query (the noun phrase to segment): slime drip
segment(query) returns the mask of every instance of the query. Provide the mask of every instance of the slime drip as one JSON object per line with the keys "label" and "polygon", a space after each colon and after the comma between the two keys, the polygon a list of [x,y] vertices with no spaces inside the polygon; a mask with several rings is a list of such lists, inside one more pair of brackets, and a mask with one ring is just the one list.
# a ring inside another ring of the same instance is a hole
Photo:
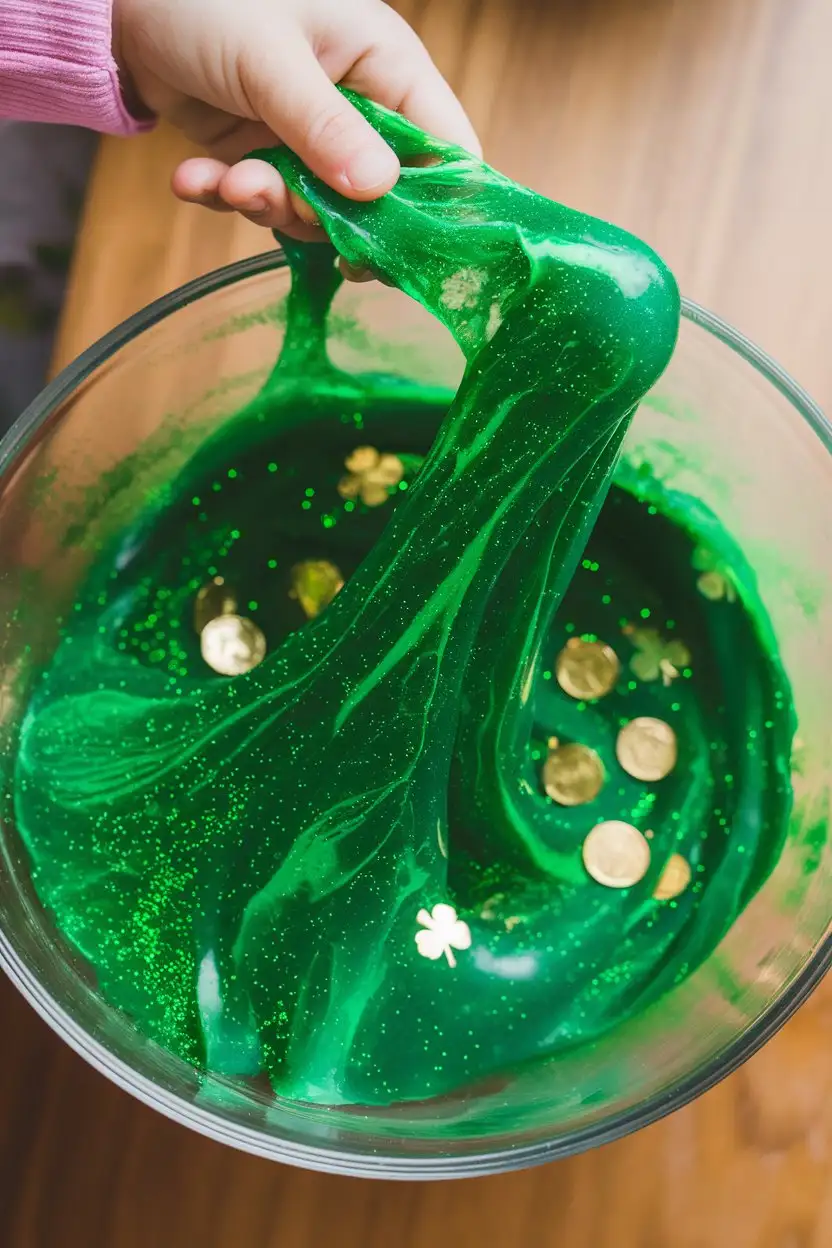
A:
{"label": "slime drip", "polygon": [[[102,992],[150,1038],[197,1066],[231,1075],[268,1074],[276,1091],[306,1102],[368,1105],[437,1096],[603,1033],[681,980],[708,955],[777,861],[789,808],[790,697],[749,568],[709,514],[627,466],[607,494],[631,412],[670,360],[680,310],[674,279],[646,247],[619,230],[545,200],[381,109],[356,101],[406,163],[396,190],[373,205],[343,201],[283,149],[265,154],[317,211],[341,255],[371,267],[440,317],[463,349],[468,367],[456,398],[390,377],[344,375],[326,356],[326,317],[339,283],[333,247],[288,247],[294,275],[284,349],[264,392],[201,448],[167,492],[94,566],[26,715],[16,772],[16,811],[41,899],[96,972]],[[196,593],[215,574],[267,637],[268,657],[252,671],[228,678],[206,668],[192,623]],[[650,871],[633,888],[607,889],[586,874],[580,847],[596,823],[622,818],[653,834]],[[587,704],[568,697],[551,677],[555,656],[572,636],[603,639],[621,656],[622,674],[609,696]],[[615,762],[618,727],[643,714],[673,725],[681,753],[675,773],[654,785],[637,782]],[[593,801],[567,810],[548,799],[538,777],[550,736],[596,750],[606,779]],[[307,620],[296,577],[305,560],[332,572],[328,605]],[[666,684],[643,661],[662,640],[684,639],[692,664]],[[703,546],[730,580],[734,601],[711,601],[697,591],[695,563]],[[674,901],[654,900],[657,882],[674,852],[690,863],[694,883]],[[379,488],[383,454],[401,466]]]}

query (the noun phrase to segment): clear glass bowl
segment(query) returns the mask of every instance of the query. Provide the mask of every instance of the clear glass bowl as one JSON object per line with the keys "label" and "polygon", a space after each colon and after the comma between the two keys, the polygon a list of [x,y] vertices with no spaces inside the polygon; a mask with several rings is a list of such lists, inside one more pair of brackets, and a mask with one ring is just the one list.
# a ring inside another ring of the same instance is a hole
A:
{"label": "clear glass bowl", "polygon": [[[116,1083],[169,1116],[216,1139],[284,1162],[362,1176],[430,1178],[483,1174],[539,1163],[623,1136],[685,1104],[737,1067],[779,1028],[820,980],[832,956],[832,851],[811,832],[829,819],[832,767],[832,429],[807,395],[756,348],[711,315],[687,303],[679,346],[669,371],[641,407],[626,443],[625,455],[652,463],[666,483],[700,496],[744,549],[758,576],[793,688],[799,723],[795,808],[785,851],[774,873],[713,955],[683,985],[599,1042],[518,1072],[498,1085],[440,1100],[367,1111],[302,1106],[275,1098],[264,1085],[204,1075],[149,1043],[99,995],[89,968],[67,947],[34,896],[11,816],[0,825],[0,964],[37,1011],[73,1048]],[[57,377],[20,419],[0,447],[0,726],[5,763],[13,759],[16,730],[26,699],[27,666],[54,645],[57,615],[71,602],[97,540],[130,523],[151,490],[166,482],[222,421],[256,393],[274,363],[283,332],[288,270],[277,252],[218,271],[157,302],[100,341]],[[448,334],[405,296],[376,284],[342,289],[336,301],[337,332],[333,356],[344,369],[392,372],[445,385],[457,383],[463,363]],[[80,525],[89,540],[67,547],[65,537]],[[15,621],[15,605],[26,597],[26,629]]]}

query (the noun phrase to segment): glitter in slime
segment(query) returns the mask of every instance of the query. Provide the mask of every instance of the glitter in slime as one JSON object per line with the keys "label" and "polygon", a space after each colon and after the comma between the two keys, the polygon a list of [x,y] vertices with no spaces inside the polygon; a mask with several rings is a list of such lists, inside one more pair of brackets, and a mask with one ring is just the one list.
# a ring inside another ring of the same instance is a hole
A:
{"label": "glitter in slime", "polygon": [[[349,203],[321,184],[285,148],[265,154],[317,211],[339,253],[401,287],[445,323],[467,358],[456,398],[389,376],[343,374],[325,350],[329,309],[339,285],[334,247],[286,245],[294,271],[283,351],[263,393],[207,441],[166,492],[94,565],[27,712],[16,769],[16,814],[41,899],[96,972],[101,990],[145,1035],[198,1067],[241,1077],[267,1072],[277,1092],[307,1103],[371,1105],[442,1095],[600,1035],[679,982],[709,954],[776,862],[789,810],[790,697],[751,570],[711,515],[640,470],[615,463],[634,408],[671,359],[680,309],[674,279],[649,248],[621,231],[522,189],[465,153],[428,138],[402,118],[355,98],[405,163],[397,188],[375,204]],[[202,662],[192,620],[195,592],[218,570],[249,604],[269,642],[266,660],[242,676],[219,677]],[[633,888],[607,889],[588,876],[580,854],[586,834],[603,819],[624,819],[653,834],[651,868]],[[615,690],[598,702],[576,702],[551,679],[555,655],[574,634],[613,641],[624,666]],[[551,735],[596,749],[606,776],[599,796],[570,810],[551,802],[539,782],[540,763]],[[674,774],[654,785],[636,782],[615,763],[617,729],[641,714],[673,724],[681,757]],[[291,567],[303,558],[333,560],[347,582],[325,609],[308,621],[287,591]],[[344,465],[367,443],[397,457],[403,474],[381,507],[364,502],[360,470],[344,502]],[[660,643],[661,630],[690,648],[692,668],[671,681],[632,678],[629,663]],[[674,851],[691,863],[694,883],[674,901],[654,900],[653,890]],[[711,601],[696,590],[701,550],[730,580],[733,601]]]}

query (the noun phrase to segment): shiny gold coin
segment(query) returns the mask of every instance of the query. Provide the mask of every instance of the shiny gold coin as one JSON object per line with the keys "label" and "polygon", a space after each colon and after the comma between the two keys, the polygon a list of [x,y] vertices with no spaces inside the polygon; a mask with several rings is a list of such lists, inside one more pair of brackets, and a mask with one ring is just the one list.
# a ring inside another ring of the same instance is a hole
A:
{"label": "shiny gold coin", "polygon": [[600,823],[593,828],[584,840],[582,851],[584,865],[587,871],[598,883],[611,888],[629,888],[642,879],[649,868],[651,853],[649,845],[640,831],[633,826],[621,821],[614,820]]}
{"label": "shiny gold coin", "polygon": [[616,756],[623,769],[634,778],[646,782],[656,782],[666,777],[675,767],[678,756],[678,746],[675,732],[666,722],[650,717],[639,717],[631,721],[620,730],[616,744]]}
{"label": "shiny gold coin", "polygon": [[549,797],[562,806],[576,806],[592,801],[601,790],[604,780],[604,770],[599,756],[591,748],[575,743],[569,743],[551,750],[543,767],[542,776],[544,787]]}
{"label": "shiny gold coin", "polygon": [[297,600],[308,618],[314,618],[331,602],[344,585],[343,577],[337,566],[325,560],[308,560],[294,566],[291,571],[292,588],[289,595]]}
{"label": "shiny gold coin", "polygon": [[228,676],[240,675],[256,667],[265,657],[267,650],[265,637],[257,625],[249,619],[233,614],[226,614],[209,621],[201,633],[201,651],[203,659],[217,673]]}
{"label": "shiny gold coin", "polygon": [[223,577],[217,576],[198,591],[194,605],[193,621],[196,632],[200,635],[208,623],[219,616],[233,614],[237,608],[236,596],[231,588],[226,585]]}
{"label": "shiny gold coin", "polygon": [[610,646],[600,641],[590,642],[572,637],[558,656],[556,662],[556,677],[561,688],[572,697],[582,701],[600,698],[611,692],[619,677],[620,665],[617,655]]}
{"label": "shiny gold coin", "polygon": [[668,861],[654,890],[653,897],[658,900],[670,900],[681,894],[688,886],[692,877],[691,867],[687,860],[678,853],[674,853]]}

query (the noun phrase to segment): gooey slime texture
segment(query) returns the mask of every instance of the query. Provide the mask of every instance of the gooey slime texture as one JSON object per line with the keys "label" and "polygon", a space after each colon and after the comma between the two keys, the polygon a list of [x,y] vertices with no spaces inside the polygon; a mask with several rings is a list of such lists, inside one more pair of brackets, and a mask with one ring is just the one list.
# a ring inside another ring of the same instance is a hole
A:
{"label": "gooey slime texture", "polygon": [[[339,283],[333,248],[288,246],[294,274],[284,349],[265,391],[207,442],[169,489],[94,566],[26,716],[16,773],[16,810],[40,897],[96,972],[101,990],[148,1037],[197,1066],[234,1076],[267,1072],[277,1092],[309,1103],[373,1105],[440,1095],[602,1034],[683,979],[713,948],[777,860],[789,809],[789,696],[750,570],[710,515],[626,467],[607,494],[632,411],[671,359],[680,307],[673,278],[650,249],[620,230],[546,200],[368,102],[355,100],[405,162],[398,187],[376,204],[349,203],[320,183],[285,149],[264,153],[318,212],[339,252],[415,297],[447,326],[467,357],[465,376],[454,400],[392,377],[344,375],[326,357],[326,315]],[[248,674],[224,679],[205,668],[191,623],[194,595],[214,567],[267,635],[268,658]],[[653,832],[651,871],[632,889],[606,890],[585,874],[580,847],[592,825],[621,817]],[[609,698],[586,706],[563,695],[552,676],[555,654],[571,635],[601,636],[622,655],[622,678]],[[600,796],[586,806],[562,810],[543,794],[538,772],[551,734],[597,748],[608,774]],[[615,762],[618,726],[643,713],[672,722],[681,744],[677,771],[657,786],[636,783]],[[384,507],[345,506],[336,489],[348,455],[366,443],[401,457],[406,479]],[[633,640],[621,623],[644,618],[691,648],[692,670],[670,685],[630,679]],[[302,558],[332,559],[348,583],[319,616],[306,622],[288,594],[290,565]],[[739,601],[710,603],[696,592],[692,552],[703,545],[731,571]],[[466,930],[433,959],[416,942],[420,911],[450,905]],[[676,902],[655,902],[651,892],[673,851],[691,861],[694,883]]]}

